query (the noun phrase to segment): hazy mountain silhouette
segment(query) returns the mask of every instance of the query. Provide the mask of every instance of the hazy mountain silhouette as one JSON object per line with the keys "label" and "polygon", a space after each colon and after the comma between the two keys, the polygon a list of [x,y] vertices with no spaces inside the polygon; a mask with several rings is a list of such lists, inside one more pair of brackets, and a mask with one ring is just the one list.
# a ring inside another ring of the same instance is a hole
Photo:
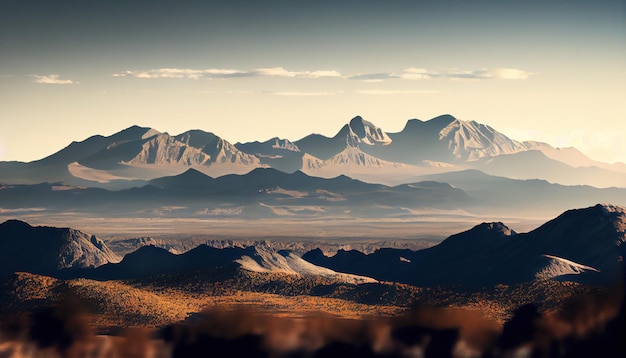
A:
{"label": "hazy mountain silhouette", "polygon": [[245,153],[251,154],[259,158],[262,164],[266,164],[273,168],[286,172],[293,172],[302,168],[302,157],[304,153],[301,152],[298,146],[287,139],[282,139],[275,137],[263,142],[256,141],[245,143],[236,143],[234,147]]}
{"label": "hazy mountain silhouette", "polygon": [[430,181],[444,182],[463,190],[470,196],[478,199],[479,203],[472,209],[478,212],[484,212],[484,208],[489,212],[499,211],[511,215],[521,215],[545,213],[556,213],[572,207],[583,207],[593,205],[598,202],[612,202],[618,205],[626,205],[626,190],[619,188],[599,188],[581,185],[569,186],[551,183],[545,180],[531,179],[522,180],[518,179],[511,179],[501,176],[490,175],[478,170],[471,169],[466,170],[413,177],[414,181]]}

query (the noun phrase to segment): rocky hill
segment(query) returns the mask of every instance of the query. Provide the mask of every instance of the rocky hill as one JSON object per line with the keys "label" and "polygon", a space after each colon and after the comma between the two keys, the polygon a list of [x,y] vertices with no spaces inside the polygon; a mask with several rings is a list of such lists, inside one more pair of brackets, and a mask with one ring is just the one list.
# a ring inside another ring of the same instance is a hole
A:
{"label": "rocky hill", "polygon": [[94,268],[109,263],[119,262],[120,258],[107,247],[104,242],[93,235],[86,234],[80,231],[68,228],[59,228],[39,226],[34,227],[24,222],[16,220],[8,220],[0,225],[0,274],[7,274],[20,271],[43,274],[52,274],[63,269]]}

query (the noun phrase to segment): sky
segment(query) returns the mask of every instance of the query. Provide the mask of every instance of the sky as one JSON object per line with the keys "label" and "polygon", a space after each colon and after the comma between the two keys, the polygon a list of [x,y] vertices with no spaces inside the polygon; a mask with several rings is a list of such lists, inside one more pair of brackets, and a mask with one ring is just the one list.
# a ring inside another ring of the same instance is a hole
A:
{"label": "sky", "polygon": [[593,159],[609,162],[626,161],[626,0],[509,1],[395,0],[246,1],[78,0],[0,0],[0,160],[33,161],[95,134],[109,135],[135,124],[174,134],[191,129],[210,131],[233,143],[281,137],[294,141],[314,132],[332,136],[356,114],[389,132],[399,132],[410,118],[426,120],[441,114],[451,114],[460,119],[485,123],[514,139],[545,141],[557,147],[575,146]]}

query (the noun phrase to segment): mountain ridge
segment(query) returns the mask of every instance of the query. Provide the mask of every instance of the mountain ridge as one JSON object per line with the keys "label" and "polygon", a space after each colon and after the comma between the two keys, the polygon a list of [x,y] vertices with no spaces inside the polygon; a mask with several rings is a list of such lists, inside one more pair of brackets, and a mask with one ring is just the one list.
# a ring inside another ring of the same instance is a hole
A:
{"label": "mountain ridge", "polygon": [[[473,168],[510,178],[543,179],[566,185],[586,184],[601,187],[626,187],[626,165],[604,163],[592,160],[574,148],[555,148],[546,143],[533,141],[518,142],[488,125],[456,118],[446,113],[428,120],[410,119],[400,132],[391,133],[356,115],[331,138],[313,133],[295,141],[274,137],[264,142],[238,143],[234,145],[214,133],[196,129],[173,135],[146,127],[132,126],[109,136],[94,135],[80,142],[73,142],[63,149],[44,158],[31,162],[0,162],[0,182],[8,184],[35,184],[39,182],[61,182],[65,184],[112,188],[129,188],[136,185],[138,181],[179,174],[192,167],[213,177],[231,174],[243,174],[260,167],[270,167],[291,173],[299,170],[318,171],[321,177],[343,174],[366,181],[387,184],[404,184],[412,176],[449,172],[456,169]],[[526,160],[537,157],[534,152],[542,154],[537,160]],[[388,174],[380,167],[387,167]]]}
{"label": "mountain ridge", "polygon": [[[343,251],[329,258],[319,251],[312,251],[303,255],[304,260],[337,271],[372,277],[379,280],[394,281],[420,286],[455,285],[478,287],[502,284],[514,284],[541,279],[558,278],[566,273],[575,276],[570,278],[607,285],[615,283],[622,271],[620,258],[626,253],[623,244],[626,240],[626,208],[607,204],[599,204],[587,208],[567,210],[560,215],[528,233],[517,234],[502,223],[482,223],[466,231],[450,236],[438,245],[419,251],[396,250],[392,249],[380,250],[368,255]],[[560,265],[560,270],[555,267],[555,259]]]}

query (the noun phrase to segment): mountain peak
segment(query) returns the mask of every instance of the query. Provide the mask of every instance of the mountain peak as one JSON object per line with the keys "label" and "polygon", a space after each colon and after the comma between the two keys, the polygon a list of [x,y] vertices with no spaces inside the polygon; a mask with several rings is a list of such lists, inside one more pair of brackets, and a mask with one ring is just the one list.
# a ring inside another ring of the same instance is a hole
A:
{"label": "mountain peak", "polygon": [[27,223],[26,222],[14,219],[9,219],[11,220],[7,220],[1,224],[0,225],[0,230],[5,230],[9,232],[21,232],[30,229],[32,229],[32,226]]}
{"label": "mountain peak", "polygon": [[440,126],[443,128],[447,126],[451,123],[457,120],[457,118],[449,114],[445,114],[433,118],[425,122],[426,124],[434,126]]}
{"label": "mountain peak", "polygon": [[10,220],[0,225],[0,273],[5,273],[19,271],[25,271],[33,273],[52,274],[62,269],[72,268],[96,267],[109,262],[117,262],[120,258],[114,253],[100,240],[94,236],[73,229],[38,226],[33,227],[26,223],[18,220]]}
{"label": "mountain peak", "polygon": [[349,123],[349,124],[343,127],[341,133],[348,129],[348,136],[347,143],[352,146],[355,146],[360,143],[368,145],[386,145],[390,144],[392,140],[383,130],[372,123],[363,119],[362,117],[356,115]]}
{"label": "mountain peak", "polygon": [[470,230],[470,232],[478,233],[483,232],[493,232],[500,233],[505,236],[511,236],[517,233],[506,226],[506,225],[501,222],[483,222]]}

